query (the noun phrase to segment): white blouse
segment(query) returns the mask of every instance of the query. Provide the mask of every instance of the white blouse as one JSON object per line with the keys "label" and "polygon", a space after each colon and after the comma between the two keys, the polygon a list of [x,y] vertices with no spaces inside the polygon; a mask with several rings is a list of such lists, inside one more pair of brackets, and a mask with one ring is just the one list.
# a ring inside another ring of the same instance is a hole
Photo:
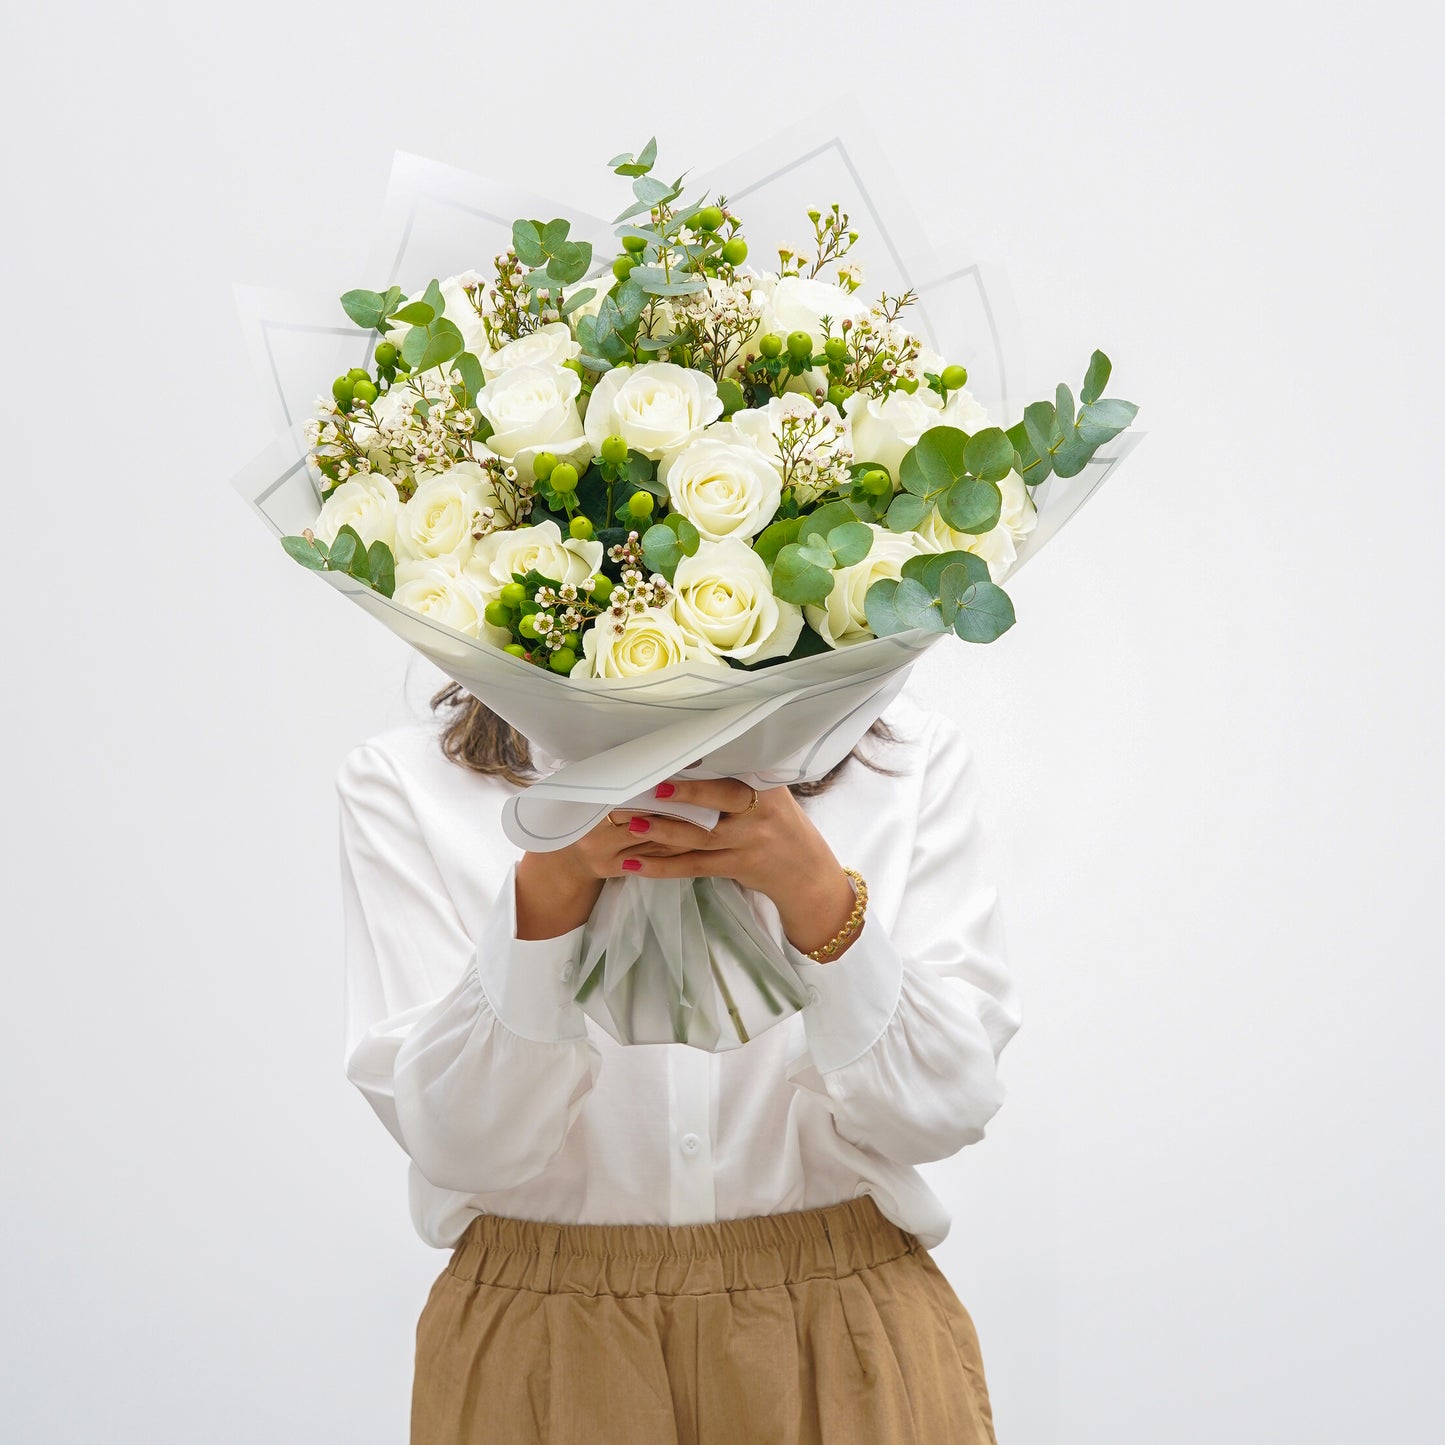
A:
{"label": "white blouse", "polygon": [[885,1215],[931,1248],[946,1237],[951,1214],[913,1166],[947,1157],[979,1139],[1006,1096],[996,1061],[1021,1022],[1018,995],[1005,962],[995,889],[983,872],[973,756],[953,723],[900,698],[883,714],[900,741],[862,745],[892,776],[850,762],[827,792],[801,802],[840,860],[863,873],[871,893],[863,932],[830,964],[813,963],[784,940],[772,902],[755,894],[755,907],[807,984],[808,1006],[741,1046],[717,1055],[676,1043],[621,1046],[571,999],[583,929],[541,942],[515,938],[513,879],[517,850],[502,834],[499,811],[514,787],[447,760],[434,722],[390,730],[352,749],[338,771],[346,955],[346,1072],[408,1156],[412,1221],[428,1244],[449,1249],[478,1212],[558,1222],[687,1224],[822,1207],[870,1192]]}

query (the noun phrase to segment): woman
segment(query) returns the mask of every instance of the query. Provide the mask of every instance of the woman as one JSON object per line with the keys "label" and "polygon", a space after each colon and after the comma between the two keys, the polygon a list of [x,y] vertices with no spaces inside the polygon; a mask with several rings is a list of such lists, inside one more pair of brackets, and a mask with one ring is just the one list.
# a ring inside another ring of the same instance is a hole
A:
{"label": "woman", "polygon": [[[427,1243],[452,1251],[417,1322],[412,1445],[506,1442],[821,1445],[843,1442],[995,1445],[990,1406],[974,1323],[928,1252],[949,1230],[949,1214],[913,1167],[978,1141],[1004,1098],[996,1060],[1020,1022],[992,889],[983,872],[974,763],[954,725],[902,701],[822,786],[760,793],[733,779],[662,783],[660,793],[722,809],[713,833],[674,819],[614,812],[568,849],[520,858],[500,830],[501,805],[534,773],[525,740],[455,687],[433,700],[453,710],[447,725],[397,728],[353,749],[339,771],[347,951],[347,1073],[409,1156],[413,1222]],[[583,926],[606,877],[734,876],[807,985],[808,1006],[737,1049],[713,1055],[683,1044],[620,1046],[573,1001]]]}

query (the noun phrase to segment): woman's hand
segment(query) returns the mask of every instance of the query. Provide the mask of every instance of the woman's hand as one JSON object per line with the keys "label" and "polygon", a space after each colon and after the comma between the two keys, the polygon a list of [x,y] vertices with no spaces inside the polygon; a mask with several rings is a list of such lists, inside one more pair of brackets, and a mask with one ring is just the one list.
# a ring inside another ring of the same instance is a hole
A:
{"label": "woman's hand", "polygon": [[[785,934],[794,947],[805,953],[830,941],[847,922],[854,904],[853,886],[830,848],[787,787],[780,786],[757,792],[737,779],[664,782],[676,801],[717,809],[722,815],[712,831],[682,820],[654,815],[630,819],[632,832],[601,826],[629,840],[616,855],[618,874],[657,878],[728,877],[769,897],[777,908]],[[628,814],[613,813],[620,822]]]}
{"label": "woman's hand", "polygon": [[649,820],[614,811],[571,845],[548,853],[525,852],[517,864],[515,894],[517,938],[524,940],[537,940],[560,936],[584,924],[592,912],[606,878],[626,876],[625,859],[658,857],[674,851],[649,834]]}

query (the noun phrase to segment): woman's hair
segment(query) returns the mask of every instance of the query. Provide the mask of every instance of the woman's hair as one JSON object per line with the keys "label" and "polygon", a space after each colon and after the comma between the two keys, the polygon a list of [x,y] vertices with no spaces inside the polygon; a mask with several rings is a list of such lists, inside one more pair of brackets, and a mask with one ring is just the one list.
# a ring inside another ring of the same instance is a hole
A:
{"label": "woman's hair", "polygon": [[[518,786],[526,786],[538,777],[527,738],[462,687],[454,682],[440,689],[430,700],[434,712],[445,712],[441,741],[443,751],[450,760],[475,772],[497,777]],[[829,788],[849,761],[856,760],[873,771],[893,776],[894,771],[878,763],[856,748],[819,779],[789,786],[794,796],[814,796]],[[889,727],[879,719],[870,727],[868,736],[886,744],[898,740]]]}

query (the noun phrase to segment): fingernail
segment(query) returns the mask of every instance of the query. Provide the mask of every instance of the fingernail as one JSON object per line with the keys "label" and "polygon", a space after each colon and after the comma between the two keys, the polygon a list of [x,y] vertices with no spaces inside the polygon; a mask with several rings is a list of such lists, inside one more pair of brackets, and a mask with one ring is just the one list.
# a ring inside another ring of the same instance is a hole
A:
{"label": "fingernail", "polygon": [[650,822],[646,818],[635,816],[631,818],[628,826],[631,832],[638,833],[644,833],[648,831],[650,827]]}
{"label": "fingernail", "polygon": [[633,858],[623,859],[622,868],[626,871],[635,872],[640,870],[642,865],[640,860]]}
{"label": "fingernail", "polygon": [[659,798],[670,798],[675,794],[676,790],[675,785],[669,782],[663,782],[658,784],[655,790],[655,795]]}

